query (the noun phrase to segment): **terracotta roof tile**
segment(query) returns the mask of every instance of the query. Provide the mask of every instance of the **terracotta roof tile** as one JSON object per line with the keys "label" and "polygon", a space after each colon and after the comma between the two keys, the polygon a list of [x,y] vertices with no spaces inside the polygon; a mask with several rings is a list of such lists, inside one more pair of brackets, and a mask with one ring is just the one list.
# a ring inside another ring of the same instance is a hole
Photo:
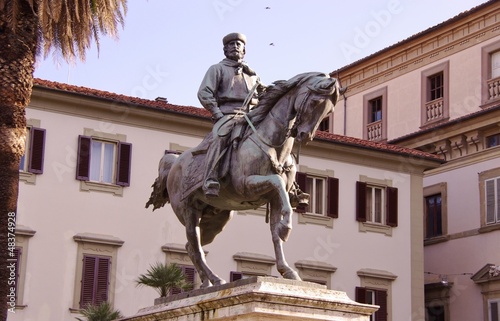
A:
{"label": "terracotta roof tile", "polygon": [[[77,86],[56,82],[44,80],[36,78],[33,83],[36,86],[88,96],[128,104],[132,104],[141,107],[159,109],[171,112],[186,114],[188,116],[202,117],[209,119],[211,115],[208,111],[203,108],[199,108],[190,106],[183,106],[175,105],[162,101],[151,100],[128,96],[100,90],[85,87]],[[408,148],[400,147],[400,146],[368,141],[361,139],[334,134],[326,132],[319,131],[315,134],[317,139],[335,143],[393,153],[408,156],[444,162],[441,158],[435,155]]]}

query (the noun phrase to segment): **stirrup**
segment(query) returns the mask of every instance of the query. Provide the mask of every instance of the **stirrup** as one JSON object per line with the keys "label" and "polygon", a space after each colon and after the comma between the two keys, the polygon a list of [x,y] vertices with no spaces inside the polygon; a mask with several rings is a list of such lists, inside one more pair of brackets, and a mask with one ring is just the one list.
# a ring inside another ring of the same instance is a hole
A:
{"label": "stirrup", "polygon": [[210,198],[217,197],[219,196],[220,186],[219,182],[215,180],[211,179],[207,179],[204,184],[203,189],[204,192],[206,197]]}

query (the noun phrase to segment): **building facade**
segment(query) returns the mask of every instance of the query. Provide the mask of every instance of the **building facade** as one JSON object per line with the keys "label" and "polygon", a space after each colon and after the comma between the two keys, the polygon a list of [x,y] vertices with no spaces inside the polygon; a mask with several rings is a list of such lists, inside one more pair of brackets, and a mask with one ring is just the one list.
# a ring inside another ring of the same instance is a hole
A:
{"label": "building facade", "polygon": [[[8,318],[15,321],[74,320],[84,304],[108,301],[125,315],[134,315],[140,308],[151,306],[157,295],[153,289],[137,287],[135,280],[156,262],[177,263],[191,276],[196,288],[200,285],[184,248],[185,232],[169,205],[153,212],[145,207],[158,171],[158,162],[165,152],[182,151],[198,145],[211,128],[210,118],[204,109],[172,105],[162,101],[144,100],[81,87],[36,80],[27,115],[29,130],[28,148],[20,172],[20,189],[16,233],[17,273],[16,304]],[[313,195],[311,206],[293,214],[293,232],[285,245],[285,254],[290,265],[296,269],[304,280],[321,283],[332,289],[344,291],[353,299],[382,306],[373,320],[403,320],[424,308],[423,223],[423,171],[440,167],[443,160],[426,152],[323,132],[319,132],[313,143],[302,147],[298,169],[302,186]],[[208,264],[228,281],[252,275],[279,275],[275,268],[273,249],[269,227],[265,222],[265,208],[235,213],[223,232],[206,248]]]}
{"label": "building facade", "polygon": [[334,133],[413,148],[440,156],[446,163],[438,168],[426,171],[424,179],[423,209],[424,213],[424,251],[426,302],[426,320],[500,320],[500,280],[498,270],[500,262],[500,184],[500,104],[498,86],[500,79],[500,2],[488,1],[483,4],[359,61],[331,73],[341,79],[343,85],[350,88],[329,124],[330,131]]}

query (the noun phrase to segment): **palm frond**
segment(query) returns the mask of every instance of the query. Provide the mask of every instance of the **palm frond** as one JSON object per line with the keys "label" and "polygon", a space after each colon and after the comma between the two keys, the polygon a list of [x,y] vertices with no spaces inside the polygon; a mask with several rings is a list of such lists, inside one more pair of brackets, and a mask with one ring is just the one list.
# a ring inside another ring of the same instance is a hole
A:
{"label": "palm frond", "polygon": [[156,262],[155,264],[151,265],[145,274],[140,275],[138,279],[136,280],[137,286],[147,286],[155,289],[162,298],[168,295],[172,289],[177,288],[185,290],[190,288],[192,285],[187,281],[182,269],[175,264],[166,265],[162,263]]}

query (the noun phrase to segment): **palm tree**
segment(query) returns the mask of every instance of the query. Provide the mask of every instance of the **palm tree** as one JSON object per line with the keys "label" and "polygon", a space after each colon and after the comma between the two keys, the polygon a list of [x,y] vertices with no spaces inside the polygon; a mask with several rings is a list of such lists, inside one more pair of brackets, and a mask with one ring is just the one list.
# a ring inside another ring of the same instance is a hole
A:
{"label": "palm tree", "polygon": [[176,288],[184,290],[192,289],[192,284],[187,281],[182,269],[175,264],[174,263],[167,265],[158,262],[152,265],[151,265],[146,274],[141,274],[137,280],[136,279],[137,286],[147,286],[155,289],[161,297],[165,297],[170,294],[171,290]]}
{"label": "palm tree", "polygon": [[[0,0],[0,212],[0,225],[4,230],[0,230],[0,267],[6,267],[13,248],[8,246],[8,221],[16,218],[19,183],[19,167],[20,159],[24,152],[26,137],[26,128],[25,109],[31,98],[35,60],[42,51],[46,57],[50,51],[60,52],[60,56],[68,61],[73,61],[75,57],[80,57],[84,62],[86,51],[94,40],[99,45],[99,34],[105,34],[116,38],[118,27],[123,24],[126,9],[126,0]],[[9,294],[8,269],[0,268],[0,297],[5,298]],[[0,304],[0,320],[7,320],[7,304]]]}
{"label": "palm tree", "polygon": [[[98,305],[88,305],[79,312],[85,317],[87,321],[111,321],[122,317],[120,310],[113,310],[111,304],[105,301]],[[86,321],[81,318],[75,317],[78,321]]]}

